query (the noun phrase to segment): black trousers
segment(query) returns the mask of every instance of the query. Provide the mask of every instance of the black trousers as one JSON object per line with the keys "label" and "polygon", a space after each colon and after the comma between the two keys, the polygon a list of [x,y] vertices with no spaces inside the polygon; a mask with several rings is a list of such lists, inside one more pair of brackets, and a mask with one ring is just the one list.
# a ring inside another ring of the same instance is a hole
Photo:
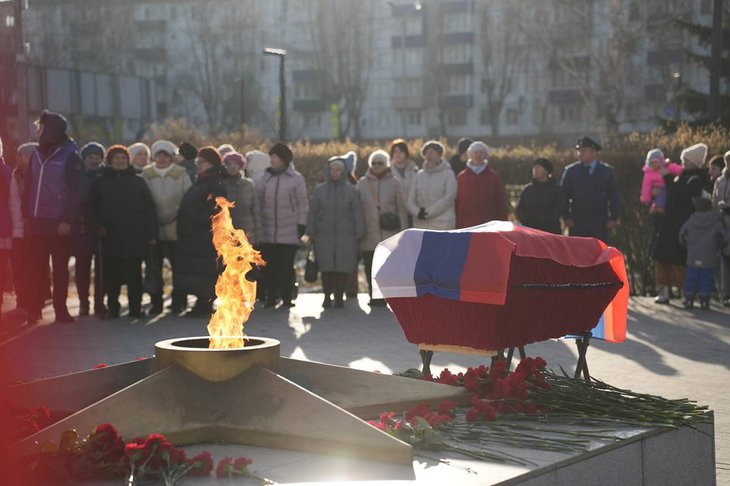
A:
{"label": "black trousers", "polygon": [[100,258],[98,254],[98,242],[97,238],[87,235],[82,235],[79,240],[75,243],[75,273],[74,278],[81,306],[88,306],[89,296],[89,290],[91,281],[92,261],[94,269],[94,307],[95,311],[101,311],[104,307],[104,293],[102,281],[102,275]]}
{"label": "black trousers", "polygon": [[[370,296],[372,302],[372,265],[373,261],[374,251],[369,251],[367,252],[362,252],[362,255],[364,263],[365,271],[368,287],[369,296]],[[381,302],[384,299],[375,299],[375,301]]]}
{"label": "black trousers", "polygon": [[326,299],[330,297],[333,293],[336,301],[343,301],[343,295],[346,290],[351,273],[339,272],[322,272],[321,276],[323,289]]}
{"label": "black trousers", "polygon": [[68,294],[69,274],[68,266],[71,250],[71,242],[68,236],[49,235],[35,236],[29,237],[29,268],[30,290],[28,310],[34,314],[40,314],[43,308],[47,289],[48,275],[48,263],[50,258],[52,262],[53,284],[53,306],[56,314],[68,314],[66,302]]}
{"label": "black trousers", "polygon": [[[163,290],[164,286],[163,273],[163,266],[164,258],[167,257],[170,263],[173,273],[175,269],[175,258],[177,243],[176,241],[157,241],[151,251],[151,262],[148,262],[145,271],[145,281],[149,286],[147,289],[150,294],[151,300],[153,306],[162,306],[163,302]],[[172,295],[172,303],[173,307],[183,307],[186,303],[186,295],[177,293],[173,288]]]}
{"label": "black trousers", "polygon": [[142,258],[118,258],[105,256],[103,259],[104,279],[104,286],[108,299],[107,303],[109,311],[114,313],[118,313],[120,308],[119,297],[122,285],[126,282],[127,288],[129,312],[133,314],[138,314],[141,312],[142,290],[142,272],[141,270]]}
{"label": "black trousers", "polygon": [[279,296],[283,302],[287,303],[291,301],[294,283],[294,258],[299,245],[262,243],[261,248],[262,255],[267,264],[263,270],[266,289],[266,298],[267,302],[275,302]]}

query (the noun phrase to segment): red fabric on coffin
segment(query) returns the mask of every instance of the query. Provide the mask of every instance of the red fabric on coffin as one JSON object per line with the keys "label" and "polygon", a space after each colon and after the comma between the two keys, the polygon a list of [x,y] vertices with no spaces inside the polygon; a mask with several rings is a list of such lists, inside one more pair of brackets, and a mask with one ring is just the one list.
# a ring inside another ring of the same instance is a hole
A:
{"label": "red fabric on coffin", "polygon": [[[504,305],[483,304],[446,299],[432,295],[410,298],[391,298],[387,299],[409,342],[419,344],[468,346],[476,349],[493,350],[532,343],[592,329],[598,321],[603,311],[620,289],[621,281],[609,262],[590,267],[565,266],[552,260],[512,255],[507,297]],[[607,283],[612,285],[588,286]]]}

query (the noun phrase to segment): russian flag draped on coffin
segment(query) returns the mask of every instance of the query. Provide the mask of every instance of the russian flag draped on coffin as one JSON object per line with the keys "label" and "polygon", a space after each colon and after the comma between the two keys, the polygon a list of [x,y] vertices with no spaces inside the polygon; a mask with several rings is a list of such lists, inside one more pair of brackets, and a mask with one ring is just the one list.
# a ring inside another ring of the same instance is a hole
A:
{"label": "russian flag draped on coffin", "polygon": [[594,329],[594,335],[608,341],[619,342],[625,339],[629,287],[622,253],[596,239],[556,235],[502,221],[492,222],[465,229],[446,231],[408,229],[380,243],[375,251],[373,263],[373,298],[386,298],[410,343],[430,345],[447,345],[487,350],[518,346]]}

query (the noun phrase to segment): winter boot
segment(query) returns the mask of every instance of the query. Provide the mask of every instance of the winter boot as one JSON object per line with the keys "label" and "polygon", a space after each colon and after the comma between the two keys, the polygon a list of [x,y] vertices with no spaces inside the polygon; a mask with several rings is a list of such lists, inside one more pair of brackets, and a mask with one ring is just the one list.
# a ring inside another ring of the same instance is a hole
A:
{"label": "winter boot", "polygon": [[700,308],[704,310],[708,310],[710,307],[710,295],[701,295],[699,296]]}
{"label": "winter boot", "polygon": [[670,290],[668,287],[664,286],[659,291],[654,301],[658,304],[668,304],[670,300]]}
{"label": "winter boot", "polygon": [[694,305],[694,298],[695,298],[694,294],[686,294],[684,297],[683,305],[685,309],[692,309]]}

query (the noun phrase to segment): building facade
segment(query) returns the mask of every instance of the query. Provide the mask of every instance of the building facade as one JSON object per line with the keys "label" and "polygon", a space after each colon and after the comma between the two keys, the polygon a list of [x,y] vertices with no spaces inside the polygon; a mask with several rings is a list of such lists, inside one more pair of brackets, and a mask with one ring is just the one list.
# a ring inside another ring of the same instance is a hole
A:
{"label": "building facade", "polygon": [[[677,99],[684,86],[707,91],[710,74],[686,55],[688,49],[704,50],[673,24],[673,17],[710,25],[712,1],[562,0],[531,1],[467,0],[313,0],[304,2],[291,0],[31,0],[23,24],[33,66],[90,73],[95,80],[78,81],[80,101],[106,77],[128,89],[112,91],[111,100],[99,101],[105,94],[93,94],[107,112],[126,113],[116,122],[116,135],[128,140],[138,138],[149,123],[169,117],[184,117],[197,126],[213,131],[234,130],[244,123],[275,139],[279,116],[279,61],[263,55],[264,47],[286,48],[286,112],[290,137],[320,140],[333,138],[386,139],[397,137],[477,137],[501,144],[540,139],[567,143],[584,132],[606,136],[654,128],[661,119],[681,119]],[[137,98],[130,99],[133,83],[139,84]],[[64,107],[81,112],[81,102]]]}

